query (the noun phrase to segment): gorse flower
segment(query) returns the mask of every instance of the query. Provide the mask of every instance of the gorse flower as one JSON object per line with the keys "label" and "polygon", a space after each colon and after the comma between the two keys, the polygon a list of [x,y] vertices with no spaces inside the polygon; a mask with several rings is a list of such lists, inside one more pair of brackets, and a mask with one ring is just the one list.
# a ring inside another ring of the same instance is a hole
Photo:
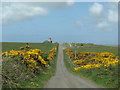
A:
{"label": "gorse flower", "polygon": [[70,49],[66,48],[65,50],[67,55],[68,54],[73,61],[74,59],[73,64],[77,66],[77,67],[74,68],[75,71],[79,70],[83,68],[86,69],[95,68],[104,67],[108,67],[117,65],[119,63],[118,60],[120,58],[112,53],[108,52],[99,53],[95,52],[80,52],[78,53],[77,51],[76,55],[77,53],[76,58],[75,60],[75,53],[73,53]]}
{"label": "gorse flower", "polygon": [[50,53],[47,58],[49,60],[53,60],[56,55],[56,47],[55,47],[49,51]]}
{"label": "gorse flower", "polygon": [[28,45],[25,46],[26,49],[30,49],[30,46]]}
{"label": "gorse flower", "polygon": [[[41,56],[43,53],[40,49],[30,49],[30,46],[26,45],[25,47],[20,47],[21,50],[19,51],[12,50],[9,52],[3,52],[2,55],[4,57],[10,57],[14,58],[11,56],[19,57],[17,56],[21,57],[21,63],[26,65],[26,66],[31,72],[35,72],[41,70],[41,68],[45,68],[44,69],[48,68],[48,66],[49,66],[47,61]],[[56,47],[53,48],[49,51],[50,53],[47,58],[49,60],[53,60],[56,55]]]}
{"label": "gorse flower", "polygon": [[24,50],[24,47],[20,47],[20,50]]}
{"label": "gorse flower", "polygon": [[4,52],[3,51],[2,56],[6,57],[10,54],[8,52]]}

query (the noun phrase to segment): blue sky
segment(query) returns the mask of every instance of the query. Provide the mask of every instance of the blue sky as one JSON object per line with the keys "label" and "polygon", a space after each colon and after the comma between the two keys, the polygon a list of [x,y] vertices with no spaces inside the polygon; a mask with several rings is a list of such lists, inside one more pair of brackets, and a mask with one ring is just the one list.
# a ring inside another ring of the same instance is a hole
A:
{"label": "blue sky", "polygon": [[66,42],[71,43],[71,42],[84,43],[91,43],[107,45],[117,45],[118,41],[118,28],[117,30],[118,19],[117,4],[115,3],[101,2],[95,3],[97,2],[79,2],[69,3],[65,2],[61,3],[59,2],[53,3],[55,2],[45,3],[38,2],[36,3],[5,3],[2,5],[3,9],[2,26],[2,41],[5,42],[42,42],[50,37],[53,39],[53,42],[66,43]]}

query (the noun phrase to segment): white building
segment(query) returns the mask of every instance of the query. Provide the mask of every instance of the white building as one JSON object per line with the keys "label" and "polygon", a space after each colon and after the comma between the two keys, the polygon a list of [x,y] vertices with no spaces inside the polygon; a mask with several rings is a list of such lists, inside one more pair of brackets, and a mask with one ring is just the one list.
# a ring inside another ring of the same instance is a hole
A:
{"label": "white building", "polygon": [[43,43],[52,43],[52,39],[50,37],[49,39],[44,41]]}

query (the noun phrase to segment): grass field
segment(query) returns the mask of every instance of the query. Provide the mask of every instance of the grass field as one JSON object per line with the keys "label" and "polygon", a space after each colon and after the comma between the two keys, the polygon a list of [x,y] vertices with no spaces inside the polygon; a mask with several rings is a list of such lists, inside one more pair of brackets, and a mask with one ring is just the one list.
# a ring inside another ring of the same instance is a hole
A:
{"label": "grass field", "polygon": [[[78,46],[77,51],[80,52],[110,52],[116,54],[114,55],[118,55],[118,46],[109,46],[101,45],[87,44],[83,44],[83,46],[80,45],[82,44],[77,44],[77,48]],[[71,48],[69,45],[67,45],[69,44],[63,45],[69,47],[70,48],[72,49],[71,50],[75,51],[75,43],[73,43]]]}
{"label": "grass field", "polygon": [[[19,48],[26,45],[26,43],[21,43],[17,42],[19,43],[9,42],[3,42],[2,45],[2,52],[9,51],[12,49],[17,50],[19,50]],[[32,49],[40,49],[44,52],[46,52],[50,50],[54,45],[55,44],[43,43],[29,43],[29,45],[30,45]]]}
{"label": "grass field", "polygon": [[[51,62],[49,67],[46,71],[42,72],[39,74],[34,75],[34,74],[28,71],[27,70],[23,64],[22,67],[19,63],[19,58],[13,58],[15,59],[5,57],[4,59],[3,57],[3,62],[4,62],[2,66],[3,69],[2,69],[5,74],[6,72],[6,74],[9,79],[9,76],[11,80],[8,81],[11,82],[12,82],[12,80],[16,82],[12,83],[8,86],[7,86],[8,88],[12,87],[10,88],[14,87],[15,89],[14,85],[11,84],[19,84],[19,87],[16,88],[43,88],[45,83],[55,74],[56,67],[56,63],[57,55],[52,62]],[[55,45],[58,47],[58,44],[41,43],[40,43],[29,43],[29,46],[31,46],[31,49],[41,49],[44,53],[48,53],[48,51],[52,49]],[[16,50],[20,50],[19,48],[24,46],[27,44],[25,43],[13,43],[6,42],[2,43],[2,52],[9,51],[13,49]],[[6,88],[6,86],[2,86],[5,88]],[[17,59],[17,63],[16,61]]]}
{"label": "grass field", "polygon": [[[88,70],[83,69],[78,71],[74,71],[73,67],[73,63],[72,62],[68,56],[68,55],[65,54],[65,50],[64,53],[64,61],[66,65],[66,66],[69,71],[70,72],[78,76],[87,78],[97,83],[98,84],[104,86],[102,87],[113,88],[118,88],[118,66],[112,67],[111,68],[110,72],[108,71],[104,71],[104,69],[102,68],[96,69],[98,68],[92,69],[86,69]],[[84,46],[77,49],[78,52],[110,52],[116,54],[114,55],[118,55],[118,47],[109,46],[95,45],[90,45],[90,47],[84,47]],[[72,47],[70,47],[73,52],[76,50]],[[87,46],[89,46],[88,44]]]}

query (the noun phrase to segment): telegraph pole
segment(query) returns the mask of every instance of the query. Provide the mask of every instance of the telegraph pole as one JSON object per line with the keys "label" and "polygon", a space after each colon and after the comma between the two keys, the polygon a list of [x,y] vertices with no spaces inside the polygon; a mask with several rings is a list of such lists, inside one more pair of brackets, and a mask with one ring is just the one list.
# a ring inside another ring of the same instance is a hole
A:
{"label": "telegraph pole", "polygon": [[76,52],[77,46],[75,42],[75,44],[75,60],[76,58]]}

